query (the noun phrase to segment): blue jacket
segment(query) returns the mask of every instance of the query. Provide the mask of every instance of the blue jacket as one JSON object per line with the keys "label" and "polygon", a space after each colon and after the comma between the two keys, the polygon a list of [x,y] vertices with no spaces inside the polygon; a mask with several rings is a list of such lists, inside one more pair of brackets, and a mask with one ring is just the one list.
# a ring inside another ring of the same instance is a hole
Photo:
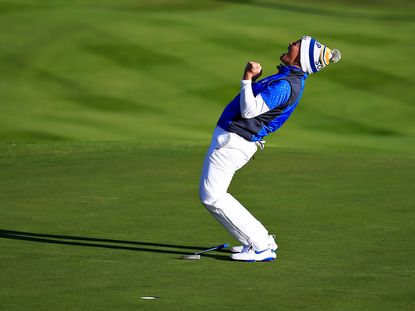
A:
{"label": "blue jacket", "polygon": [[305,80],[308,75],[298,68],[293,66],[280,65],[278,73],[265,78],[257,82],[252,84],[254,97],[260,94],[270,110],[253,118],[246,119],[241,116],[240,107],[240,94],[237,95],[227,106],[219,119],[218,124],[223,129],[237,134],[250,141],[257,141],[261,140],[266,136],[278,130],[289,117],[296,107],[301,97],[304,87]]}

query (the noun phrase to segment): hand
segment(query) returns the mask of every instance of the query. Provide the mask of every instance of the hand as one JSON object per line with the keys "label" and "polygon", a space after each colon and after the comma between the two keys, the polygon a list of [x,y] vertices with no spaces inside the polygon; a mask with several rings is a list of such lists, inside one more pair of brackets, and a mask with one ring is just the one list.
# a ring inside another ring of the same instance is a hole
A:
{"label": "hand", "polygon": [[251,62],[253,61],[249,62],[248,62],[246,66],[244,71],[243,78],[245,80],[251,80],[255,81],[257,78],[261,76],[262,72],[262,68],[260,64],[255,62]]}

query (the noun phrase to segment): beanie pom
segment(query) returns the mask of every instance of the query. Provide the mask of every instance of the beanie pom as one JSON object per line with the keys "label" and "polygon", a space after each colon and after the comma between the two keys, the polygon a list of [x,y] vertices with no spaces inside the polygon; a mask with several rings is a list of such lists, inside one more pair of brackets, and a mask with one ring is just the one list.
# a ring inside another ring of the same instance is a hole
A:
{"label": "beanie pom", "polygon": [[335,63],[337,63],[341,58],[341,54],[339,50],[335,49],[334,48],[331,52],[332,56],[330,59],[330,62]]}

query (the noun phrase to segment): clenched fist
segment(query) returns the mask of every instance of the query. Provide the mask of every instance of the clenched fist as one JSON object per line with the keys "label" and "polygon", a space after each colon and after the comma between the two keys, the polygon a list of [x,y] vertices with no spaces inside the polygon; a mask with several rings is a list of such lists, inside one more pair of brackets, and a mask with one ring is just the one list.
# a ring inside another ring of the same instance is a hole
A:
{"label": "clenched fist", "polygon": [[255,81],[257,78],[261,76],[262,72],[262,68],[260,64],[255,62],[251,62],[253,61],[249,62],[248,62],[246,66],[244,71],[243,78],[245,80],[251,80]]}

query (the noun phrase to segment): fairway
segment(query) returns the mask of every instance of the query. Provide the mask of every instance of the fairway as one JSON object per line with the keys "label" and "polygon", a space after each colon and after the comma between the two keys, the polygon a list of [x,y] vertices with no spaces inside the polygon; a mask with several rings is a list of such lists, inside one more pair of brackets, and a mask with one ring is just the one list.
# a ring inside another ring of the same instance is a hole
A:
{"label": "fairway", "polygon": [[[411,1],[350,1],[194,0],[95,0],[75,1],[53,0],[9,0],[0,3],[0,202],[0,310],[328,310],[415,310],[415,190],[414,61],[415,4]],[[237,174],[229,190],[276,236],[279,247],[277,261],[266,263],[231,262],[228,249],[203,254],[201,260],[181,260],[182,256],[227,242],[238,245],[199,202],[198,185],[204,157],[219,114],[238,91],[243,68],[248,60],[261,62],[265,76],[273,74],[288,43],[307,34],[342,52],[342,61],[308,77],[300,105],[285,126],[267,139],[266,147]],[[158,297],[149,301],[140,297]]]}

